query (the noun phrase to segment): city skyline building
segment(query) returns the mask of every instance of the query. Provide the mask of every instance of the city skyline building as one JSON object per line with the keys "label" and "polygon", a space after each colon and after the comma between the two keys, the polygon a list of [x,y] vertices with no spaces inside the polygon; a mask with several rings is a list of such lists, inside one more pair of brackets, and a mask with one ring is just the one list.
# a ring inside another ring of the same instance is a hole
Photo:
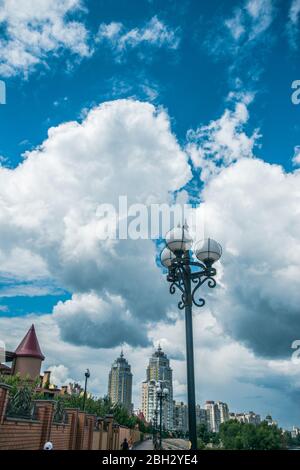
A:
{"label": "city skyline building", "polygon": [[113,404],[120,404],[124,406],[130,413],[133,409],[132,400],[132,378],[131,367],[128,362],[124,357],[123,351],[122,350],[120,356],[116,359],[112,365],[109,373],[108,386],[108,396]]}
{"label": "city skyline building", "polygon": [[220,421],[220,413],[219,409],[217,405],[214,401],[208,400],[205,404],[205,408],[207,415],[207,426],[209,431],[213,432],[217,432],[219,431]]}
{"label": "city skyline building", "polygon": [[187,404],[181,401],[181,402],[174,401],[173,406],[173,422],[174,430],[179,431],[185,433],[188,431],[188,408]]}
{"label": "city skyline building", "polygon": [[227,403],[221,402],[222,401],[218,401],[216,402],[219,410],[220,416],[220,424],[221,424],[229,420],[229,409]]}
{"label": "city skyline building", "polygon": [[214,432],[219,432],[220,428],[220,424],[224,423],[230,419],[229,409],[227,404],[223,402],[219,401],[216,402],[212,401],[206,401],[205,406],[206,415],[207,421],[207,427],[209,431]]}
{"label": "city skyline building", "polygon": [[163,403],[162,424],[165,429],[173,429],[173,372],[170,366],[170,362],[167,356],[159,345],[156,351],[152,355],[149,360],[149,363],[146,370],[146,379],[142,384],[142,411],[145,417],[148,422],[154,422],[155,418],[155,412],[157,409],[158,415],[158,425],[159,423],[159,404],[157,398],[157,387],[158,383],[161,383],[162,388],[168,390],[168,394]]}
{"label": "city skyline building", "polygon": [[200,424],[204,424],[207,425],[207,413],[205,409],[203,408],[198,404],[197,406],[196,404],[196,423],[198,427]]}
{"label": "city skyline building", "polygon": [[266,421],[269,426],[276,426],[278,425],[277,421],[273,420],[272,416],[268,414],[264,420],[265,421]]}
{"label": "city skyline building", "polygon": [[240,422],[244,423],[253,424],[257,425],[261,423],[261,419],[260,415],[252,411],[248,411],[250,412],[234,413],[230,413],[229,418],[230,419],[234,419]]}
{"label": "city skyline building", "polygon": [[[227,404],[223,402],[219,401],[216,402],[212,401],[207,401],[205,404],[205,408],[201,408],[199,404],[196,405],[196,423],[198,427],[201,423],[205,425],[209,431],[214,432],[218,432],[220,428],[220,424],[229,420],[232,414],[229,413],[229,409]],[[188,406],[183,402],[174,401],[174,430],[184,432],[188,431]]]}
{"label": "city skyline building", "polygon": [[[75,395],[83,395],[82,385],[78,382],[60,385],[52,384],[51,377],[51,370],[40,371],[44,359],[35,330],[32,324],[15,351],[6,350],[0,366],[0,374],[5,375],[14,375],[29,376],[33,380],[39,379],[37,390],[49,398],[60,394]],[[146,372],[147,380],[143,384],[142,409],[136,412],[146,422],[153,421],[155,411],[158,407],[156,392],[157,381],[162,381],[163,388],[168,388],[169,393],[173,398],[173,371],[170,366],[170,362],[166,355],[159,346],[149,360]],[[196,424],[206,424],[209,430],[217,432],[221,424],[229,419],[233,419],[240,422],[258,425],[263,421],[273,426],[278,424],[269,413],[264,419],[258,414],[253,411],[243,412],[230,412],[227,404],[221,401],[207,401],[204,408],[196,404]],[[113,403],[122,403],[131,413],[132,409],[132,377],[131,368],[121,351],[120,357],[113,363],[109,376],[108,393]],[[170,405],[164,406],[163,417],[163,425],[171,429],[185,432],[188,427],[188,413],[187,404],[182,401],[173,400],[172,405],[172,415],[170,411]],[[300,434],[300,427],[294,425],[293,434]],[[92,396],[89,390],[87,395]]]}

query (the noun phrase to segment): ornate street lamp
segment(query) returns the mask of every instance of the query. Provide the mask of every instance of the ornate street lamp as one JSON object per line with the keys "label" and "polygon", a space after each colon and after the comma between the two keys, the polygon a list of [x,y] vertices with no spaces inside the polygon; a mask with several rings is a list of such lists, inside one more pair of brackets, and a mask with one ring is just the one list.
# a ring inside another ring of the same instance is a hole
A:
{"label": "ornate street lamp", "polygon": [[85,387],[84,391],[83,406],[83,411],[85,411],[85,407],[87,392],[87,381],[90,376],[90,372],[89,369],[86,369],[85,376]]}
{"label": "ornate street lamp", "polygon": [[189,436],[192,449],[197,449],[196,415],[194,368],[193,336],[192,317],[192,305],[199,307],[203,307],[206,301],[202,298],[198,298],[196,294],[200,286],[207,282],[208,287],[213,288],[217,285],[214,277],[216,274],[216,270],[213,266],[214,262],[220,259],[222,252],[221,245],[209,237],[194,244],[193,254],[191,250],[193,241],[188,232],[187,226],[183,225],[173,229],[166,235],[166,246],[161,253],[161,262],[164,267],[168,269],[167,281],[171,284],[169,288],[171,294],[175,293],[178,288],[181,294],[181,298],[178,304],[178,309],[185,309],[186,333],[187,384],[188,388],[188,402]]}
{"label": "ornate street lamp", "polygon": [[163,406],[163,402],[167,400],[169,392],[168,388],[163,388],[162,386],[162,382],[159,381],[156,387],[157,401],[159,404],[159,414],[160,418],[159,429],[159,449],[162,449],[162,416]]}
{"label": "ornate street lamp", "polygon": [[154,411],[153,428],[153,439],[154,449],[156,449],[157,440],[157,436],[158,418],[158,410],[156,406],[156,409]]}

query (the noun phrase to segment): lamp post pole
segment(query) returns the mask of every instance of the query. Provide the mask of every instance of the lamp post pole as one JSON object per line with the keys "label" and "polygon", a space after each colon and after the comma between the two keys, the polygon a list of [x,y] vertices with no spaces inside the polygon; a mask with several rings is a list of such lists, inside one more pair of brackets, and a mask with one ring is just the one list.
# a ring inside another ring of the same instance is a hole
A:
{"label": "lamp post pole", "polygon": [[160,394],[159,392],[159,397],[160,415],[160,419],[159,436],[159,449],[162,449],[162,400],[163,402],[162,390]]}
{"label": "lamp post pole", "polygon": [[156,450],[157,442],[157,435],[158,419],[158,413],[157,406],[154,412],[154,427],[153,432],[154,430],[153,437],[153,441],[154,447]]}
{"label": "lamp post pole", "polygon": [[208,288],[214,288],[216,284],[215,276],[217,271],[212,267],[213,263],[221,257],[222,249],[219,243],[209,238],[195,244],[194,253],[199,262],[193,258],[190,251],[193,241],[184,225],[170,231],[166,237],[166,246],[161,253],[161,264],[168,269],[167,280],[170,284],[169,290],[172,295],[179,289],[182,297],[178,303],[178,309],[185,309],[186,337],[187,384],[188,398],[189,437],[192,449],[197,449],[196,411],[194,367],[193,333],[192,316],[192,305],[199,307],[203,307],[205,303],[204,298],[197,298],[196,295],[198,288],[207,282]]}
{"label": "lamp post pole", "polygon": [[158,400],[159,406],[159,421],[160,419],[159,426],[159,449],[162,449],[162,434],[163,414],[163,401],[167,399],[169,391],[167,388],[163,388],[162,384],[159,380],[159,385],[157,386],[156,395]]}
{"label": "lamp post pole", "polygon": [[187,372],[188,405],[189,434],[192,449],[197,449],[196,413],[195,387],[194,370],[194,358],[193,335],[192,312],[191,282],[190,276],[191,274],[191,270],[189,266],[187,266],[185,277],[185,283],[187,287],[187,291],[186,294],[187,296],[185,308],[186,340],[186,350]]}
{"label": "lamp post pole", "polygon": [[90,372],[88,368],[85,373],[85,385],[83,401],[83,411],[85,411],[86,398],[87,394],[87,381],[90,376]]}

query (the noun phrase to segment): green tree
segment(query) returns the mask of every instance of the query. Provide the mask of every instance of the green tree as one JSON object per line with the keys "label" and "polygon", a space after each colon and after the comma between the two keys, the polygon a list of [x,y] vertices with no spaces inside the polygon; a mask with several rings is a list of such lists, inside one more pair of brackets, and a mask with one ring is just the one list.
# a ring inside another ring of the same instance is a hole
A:
{"label": "green tree", "polygon": [[240,423],[237,421],[229,421],[220,425],[220,437],[222,444],[225,449],[233,449],[242,450],[246,449],[255,450],[270,450],[284,448],[286,447],[286,439],[281,429],[274,425],[270,426],[265,421],[257,425],[246,423]]}
{"label": "green tree", "polygon": [[[91,396],[87,396],[85,404],[85,410],[87,413],[94,414],[99,417],[104,417],[108,414],[112,414],[116,423],[132,428],[138,426],[142,433],[152,433],[153,429],[147,425],[135,415],[131,415],[122,405],[118,404],[113,405],[108,397],[99,398]],[[29,397],[33,400],[38,399],[47,399],[43,393],[35,390],[39,383],[38,379],[33,382],[29,377],[22,378],[18,375],[8,376],[0,374],[0,383],[5,383],[11,387],[10,394],[10,400],[15,410],[20,401],[19,397],[24,396]],[[56,405],[56,409],[74,408],[83,409],[83,403],[84,399],[83,395],[58,395],[53,398],[60,403]]]}
{"label": "green tree", "polygon": [[204,444],[208,444],[210,441],[210,433],[207,428],[206,424],[202,423],[197,426],[197,436]]}
{"label": "green tree", "polygon": [[236,421],[227,421],[229,422],[222,423],[220,427],[220,437],[222,444],[225,449],[237,449],[241,448],[241,444],[240,439],[241,428],[240,424]]}
{"label": "green tree", "polygon": [[10,392],[10,397],[14,396],[17,392],[19,388],[25,387],[29,388],[34,393],[34,389],[38,386],[39,381],[38,377],[35,381],[32,381],[29,375],[28,376],[24,378],[19,375],[21,374],[11,375],[4,375],[0,374],[0,383],[2,383],[10,386],[11,387]]}
{"label": "green tree", "polygon": [[206,446],[205,443],[201,440],[203,439],[198,438],[197,441],[197,449],[202,450],[203,448],[204,450]]}

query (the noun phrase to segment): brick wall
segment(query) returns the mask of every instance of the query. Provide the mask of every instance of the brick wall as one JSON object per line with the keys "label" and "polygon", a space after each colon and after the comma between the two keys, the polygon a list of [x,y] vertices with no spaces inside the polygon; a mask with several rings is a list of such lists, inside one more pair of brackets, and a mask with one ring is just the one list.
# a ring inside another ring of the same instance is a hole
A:
{"label": "brick wall", "polygon": [[8,403],[9,391],[10,387],[5,385],[6,384],[0,384],[0,425],[2,424],[5,417],[6,409]]}
{"label": "brick wall", "polygon": [[49,400],[39,400],[35,401],[36,413],[36,420],[30,420],[11,418],[6,417],[6,411],[10,387],[0,384],[0,450],[38,450],[43,448],[46,441],[52,441],[54,449],[61,450],[87,450],[91,449],[98,450],[120,449],[121,441],[122,443],[125,436],[128,440],[132,436],[134,441],[139,440],[140,432],[119,426],[114,425],[112,414],[100,420],[99,429],[95,430],[95,425],[96,417],[85,413],[76,409],[66,409],[67,417],[67,424],[58,424],[53,422],[54,406],[54,402]]}
{"label": "brick wall", "polygon": [[140,441],[140,431],[134,429],[130,429],[124,426],[119,426],[114,428],[114,447],[112,447],[116,450],[119,450],[125,438],[128,440],[126,441],[132,440],[133,444]]}
{"label": "brick wall", "polygon": [[30,450],[38,450],[40,446],[42,427],[42,423],[35,421],[15,420],[10,418],[6,418],[0,426],[0,450],[6,449],[9,450],[19,449]]}
{"label": "brick wall", "polygon": [[107,431],[103,431],[102,439],[102,443],[100,449],[102,450],[106,450],[108,448],[107,445],[108,439],[108,435]]}
{"label": "brick wall", "polygon": [[68,423],[68,425],[62,424],[52,424],[51,429],[50,439],[49,439],[52,443],[54,447],[54,449],[59,450],[69,449],[70,436],[71,432],[71,427]]}

